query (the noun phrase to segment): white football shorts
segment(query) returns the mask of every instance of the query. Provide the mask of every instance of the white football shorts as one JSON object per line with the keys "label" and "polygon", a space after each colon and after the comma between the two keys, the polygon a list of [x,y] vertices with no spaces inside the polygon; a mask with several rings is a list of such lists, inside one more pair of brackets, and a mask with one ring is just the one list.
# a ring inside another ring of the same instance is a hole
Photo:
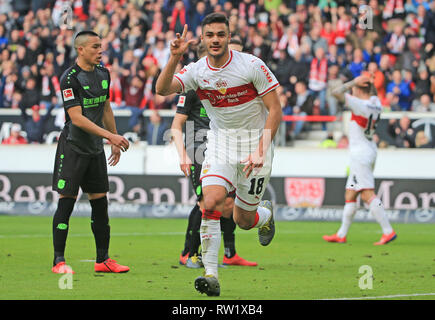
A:
{"label": "white football shorts", "polygon": [[374,164],[361,164],[363,163],[353,161],[350,165],[349,175],[347,179],[346,185],[346,189],[357,191],[361,191],[367,189],[375,189],[375,181],[373,173]]}

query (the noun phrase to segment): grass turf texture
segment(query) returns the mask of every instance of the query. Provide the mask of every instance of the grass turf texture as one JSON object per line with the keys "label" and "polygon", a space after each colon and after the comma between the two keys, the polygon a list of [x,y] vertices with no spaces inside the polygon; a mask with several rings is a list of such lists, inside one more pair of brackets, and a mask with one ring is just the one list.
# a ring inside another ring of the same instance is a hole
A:
{"label": "grass turf texture", "polygon": [[[327,243],[320,237],[336,232],[339,222],[276,222],[277,230],[274,240],[268,247],[263,247],[258,243],[257,230],[236,230],[236,247],[239,254],[246,259],[258,262],[259,267],[245,267],[231,266],[219,269],[221,297],[208,297],[195,291],[193,283],[196,277],[202,275],[203,269],[190,269],[179,265],[178,260],[184,241],[184,234],[187,224],[186,219],[111,219],[111,240],[110,257],[130,267],[130,272],[125,274],[103,274],[94,272],[92,259],[95,259],[95,246],[89,218],[71,217],[66,253],[67,263],[77,272],[73,276],[73,290],[59,290],[58,282],[61,275],[51,273],[52,259],[51,217],[24,217],[0,216],[0,299],[124,299],[165,300],[221,299],[230,300],[273,300],[347,298],[429,293],[435,293],[435,234],[433,225],[413,224],[399,224],[394,226],[399,238],[386,246],[372,246],[381,236],[380,227],[374,223],[353,223],[346,244]],[[361,275],[358,269],[363,265],[369,265],[373,271],[373,289],[361,290],[358,285]],[[435,299],[433,296],[402,297],[396,299]],[[219,256],[222,263],[223,252],[222,248]]]}

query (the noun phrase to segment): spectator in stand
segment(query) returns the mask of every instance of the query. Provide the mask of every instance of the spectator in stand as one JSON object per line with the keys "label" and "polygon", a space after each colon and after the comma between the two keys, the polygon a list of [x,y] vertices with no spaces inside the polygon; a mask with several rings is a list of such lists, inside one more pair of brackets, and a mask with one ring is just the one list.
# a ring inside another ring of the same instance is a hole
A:
{"label": "spectator in stand", "polygon": [[190,21],[190,26],[191,30],[196,30],[198,26],[200,26],[202,21],[204,18],[208,13],[206,5],[203,1],[197,1],[195,9],[192,13],[192,15]]}
{"label": "spectator in stand", "polygon": [[142,79],[138,76],[131,77],[124,77],[121,81],[121,86],[123,89],[123,99],[126,105],[118,109],[126,109],[130,110],[131,114],[128,124],[128,128],[134,132],[139,133],[140,129],[140,124],[139,120],[144,110],[141,106],[144,95],[144,83]]}
{"label": "spectator in stand", "polygon": [[[304,82],[300,81],[295,84],[295,95],[292,95],[289,103],[292,107],[291,113],[289,112],[290,115],[295,115],[302,116],[313,115],[314,103],[314,98],[307,89],[307,85]],[[298,138],[304,127],[305,121],[303,120],[299,120],[294,123],[294,129],[292,133],[292,138]]]}
{"label": "spectator in stand", "polygon": [[176,33],[182,33],[184,25],[189,22],[188,21],[188,13],[184,2],[180,0],[181,1],[176,1],[172,11],[170,20],[169,29],[175,32]]}
{"label": "spectator in stand", "polygon": [[434,144],[432,140],[431,142],[428,137],[425,134],[424,130],[423,130],[416,132],[415,143],[415,147],[418,148],[434,148]]}
{"label": "spectator in stand", "polygon": [[54,73],[54,66],[51,64],[47,64],[41,68],[40,74],[41,76],[41,85],[40,100],[40,104],[44,109],[48,109],[52,105],[58,108],[58,104],[60,97],[60,85],[58,77]]}
{"label": "spectator in stand", "polygon": [[167,129],[169,129],[168,125],[166,123],[161,117],[158,111],[157,110],[153,110],[149,118],[149,122],[147,126],[146,140],[149,145],[164,145],[165,143],[164,138],[164,134]]}
{"label": "spectator in stand", "polygon": [[427,11],[425,16],[424,19],[423,25],[425,30],[424,37],[425,43],[432,43],[434,46],[435,44],[435,1],[430,2],[430,10]]}
{"label": "spectator in stand", "polygon": [[322,141],[320,146],[323,148],[337,148],[337,144],[334,139],[334,136],[332,132],[329,132],[326,138]]}
{"label": "spectator in stand", "polygon": [[39,104],[40,100],[41,97],[40,92],[36,86],[36,79],[32,77],[26,80],[25,85],[24,91],[20,103],[20,108],[23,109],[29,108]]}
{"label": "spectator in stand", "polygon": [[51,105],[46,111],[46,114],[42,116],[40,114],[40,105],[35,105],[31,107],[32,112],[32,116],[27,115],[26,109],[21,106],[21,113],[24,123],[24,127],[27,134],[27,139],[29,143],[44,143],[44,138],[46,123],[50,116],[51,112],[55,105]]}
{"label": "spectator in stand", "polygon": [[2,142],[2,144],[14,145],[21,144],[27,144],[27,140],[21,134],[21,125],[17,123],[14,123],[11,127],[9,137],[4,139]]}
{"label": "spectator in stand", "polygon": [[420,98],[419,100],[414,100],[413,103],[412,110],[416,112],[435,112],[435,103],[431,101],[431,99],[429,95],[427,94],[423,94]]}
{"label": "spectator in stand", "polygon": [[368,64],[372,62],[374,62],[378,65],[379,65],[381,57],[381,47],[379,46],[374,46],[374,41],[371,39],[366,39],[364,43],[365,43],[364,47],[363,48],[363,55],[365,63]]}
{"label": "spectator in stand", "polygon": [[310,91],[316,98],[318,97],[320,101],[320,108],[321,112],[325,112],[326,98],[326,94],[327,74],[328,70],[327,65],[327,60],[325,57],[325,53],[322,47],[318,47],[315,53],[315,57],[311,62],[309,78],[309,86]]}
{"label": "spectator in stand", "polygon": [[349,145],[349,140],[347,135],[345,134],[343,134],[340,138],[337,143],[337,148],[340,149],[347,149]]}
{"label": "spectator in stand", "polygon": [[353,78],[355,78],[359,76],[364,69],[365,71],[366,64],[363,59],[363,53],[361,49],[355,49],[353,55],[353,60],[349,65],[349,69],[352,74]]}
{"label": "spectator in stand", "polygon": [[426,66],[421,66],[418,70],[418,76],[417,76],[415,88],[414,93],[414,99],[418,99],[423,95],[430,95],[431,89],[430,91],[431,83],[431,82],[429,78],[429,73]]}
{"label": "spectator in stand", "polygon": [[393,80],[387,85],[386,92],[388,93],[392,92],[394,94],[399,97],[399,104],[402,111],[409,111],[411,108],[411,103],[410,98],[412,93],[408,83],[402,79],[402,75],[400,70],[395,70],[392,76]]}
{"label": "spectator in stand", "polygon": [[399,104],[399,96],[396,95],[392,92],[386,93],[385,98],[386,99],[381,100],[382,106],[387,109],[385,110],[394,111],[401,111],[401,108]]}
{"label": "spectator in stand", "polygon": [[415,146],[414,143],[415,137],[414,139],[415,134],[414,130],[411,126],[411,122],[408,116],[403,116],[398,123],[396,119],[390,119],[388,127],[388,132],[393,138],[395,142],[395,146],[399,148],[412,148]]}
{"label": "spectator in stand", "polygon": [[402,54],[405,48],[406,42],[406,38],[404,34],[403,33],[403,27],[401,23],[397,23],[394,27],[394,31],[390,34],[387,42],[386,45],[389,51],[391,60],[392,58],[395,64],[396,59]]}
{"label": "spectator in stand", "polygon": [[339,74],[339,69],[338,65],[333,65],[329,67],[328,72],[328,77],[327,90],[326,97],[328,104],[329,115],[336,115],[338,111],[339,103],[337,99],[333,94],[332,96],[332,91],[343,84],[343,80],[341,78]]}
{"label": "spectator in stand", "polygon": [[385,99],[386,90],[385,89],[385,77],[383,73],[378,69],[378,65],[374,62],[370,62],[367,68],[367,71],[363,71],[362,74],[365,75],[369,77],[373,77],[373,84],[376,90],[377,94],[381,101]]}
{"label": "spectator in stand", "polygon": [[421,43],[418,37],[410,37],[407,41],[407,48],[404,52],[399,58],[397,62],[396,67],[400,69],[409,70],[414,74],[416,74],[418,69],[420,65],[420,60],[422,56],[420,51]]}

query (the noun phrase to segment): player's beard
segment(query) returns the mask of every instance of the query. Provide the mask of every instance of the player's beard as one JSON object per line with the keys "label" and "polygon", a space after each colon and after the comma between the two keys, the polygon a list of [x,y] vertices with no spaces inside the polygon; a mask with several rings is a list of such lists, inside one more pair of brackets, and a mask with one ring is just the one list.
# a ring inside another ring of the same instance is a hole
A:
{"label": "player's beard", "polygon": [[214,54],[211,50],[211,49],[208,50],[208,54],[212,57],[214,58],[212,59],[218,60],[224,56],[228,50],[228,42],[226,42],[223,46],[223,50],[219,53],[218,54]]}

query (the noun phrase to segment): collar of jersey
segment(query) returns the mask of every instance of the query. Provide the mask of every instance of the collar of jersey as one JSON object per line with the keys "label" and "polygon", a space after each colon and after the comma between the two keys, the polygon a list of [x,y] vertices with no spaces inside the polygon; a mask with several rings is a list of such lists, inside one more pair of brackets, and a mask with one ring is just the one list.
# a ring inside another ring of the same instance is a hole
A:
{"label": "collar of jersey", "polygon": [[232,50],[230,50],[230,54],[228,59],[226,63],[220,68],[216,68],[212,67],[209,63],[208,57],[206,57],[206,60],[208,68],[212,70],[213,71],[218,71],[224,68],[228,65],[229,65],[232,60],[233,56],[233,54]]}

